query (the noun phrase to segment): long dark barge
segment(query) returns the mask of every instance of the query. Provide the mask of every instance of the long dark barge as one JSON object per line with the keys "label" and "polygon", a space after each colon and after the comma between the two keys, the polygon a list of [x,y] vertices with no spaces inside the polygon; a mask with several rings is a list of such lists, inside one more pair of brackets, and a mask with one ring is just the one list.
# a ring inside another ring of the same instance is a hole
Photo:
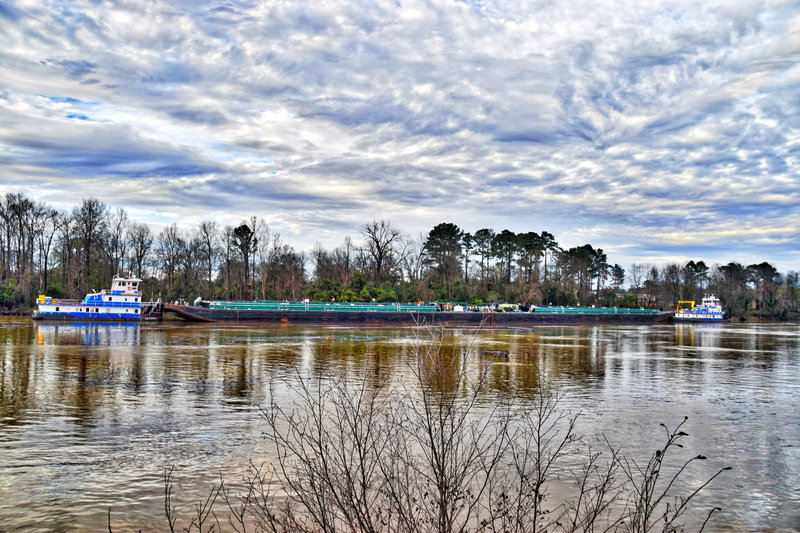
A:
{"label": "long dark barge", "polygon": [[571,308],[559,307],[537,308],[528,312],[499,312],[453,311],[439,310],[434,306],[415,306],[411,304],[386,304],[386,308],[377,310],[378,305],[368,305],[356,306],[351,310],[344,307],[321,309],[306,305],[301,308],[287,306],[264,306],[260,308],[250,302],[227,302],[209,306],[206,301],[201,305],[164,304],[163,313],[191,322],[222,323],[256,323],[285,325],[296,324],[357,325],[420,325],[457,326],[467,325],[516,326],[558,324],[569,325],[620,324],[649,324],[672,322],[672,313],[646,310],[617,308]]}

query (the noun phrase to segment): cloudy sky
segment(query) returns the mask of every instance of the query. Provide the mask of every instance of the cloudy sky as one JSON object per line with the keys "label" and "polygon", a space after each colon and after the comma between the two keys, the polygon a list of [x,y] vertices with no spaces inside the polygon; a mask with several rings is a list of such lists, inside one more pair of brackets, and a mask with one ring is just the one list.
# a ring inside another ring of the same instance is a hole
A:
{"label": "cloudy sky", "polygon": [[399,0],[367,2],[177,1],[84,2],[0,0],[0,193],[17,191],[66,210],[91,195],[155,227],[176,221],[186,229],[206,218],[232,225],[256,214],[300,250],[319,242],[332,248],[368,220],[385,219],[412,236],[451,221],[469,232],[482,228],[552,232],[563,247],[591,243],[619,263],[698,259],[714,262],[768,260],[783,270],[800,270],[800,4],[796,1],[633,1],[587,0],[507,1]]}

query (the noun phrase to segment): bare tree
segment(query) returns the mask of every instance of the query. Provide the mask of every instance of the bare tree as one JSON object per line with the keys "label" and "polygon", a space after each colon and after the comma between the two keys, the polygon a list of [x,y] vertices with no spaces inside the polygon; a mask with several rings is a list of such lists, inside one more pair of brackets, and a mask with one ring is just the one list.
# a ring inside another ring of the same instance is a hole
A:
{"label": "bare tree", "polygon": [[297,299],[301,296],[305,280],[305,258],[303,254],[296,252],[294,248],[282,241],[279,232],[272,233],[267,260],[262,266],[262,275],[265,282],[264,286],[269,288],[277,299]]}
{"label": "bare tree", "polygon": [[406,237],[402,239],[402,247],[399,254],[400,258],[400,264],[405,273],[405,278],[410,282],[415,284],[423,279],[424,267],[424,257],[425,251],[421,243],[424,241],[424,236],[420,235],[418,240],[410,236]]}
{"label": "bare tree", "polygon": [[[262,263],[264,258],[268,253],[270,238],[270,230],[268,225],[264,219],[252,216],[250,220],[254,235],[253,247],[250,260],[251,261],[252,283],[257,294],[254,297],[258,295],[258,284],[256,280],[259,273],[258,268]],[[263,275],[260,278],[261,291],[260,292],[262,299],[264,298],[266,284]]]}
{"label": "bare tree", "polygon": [[312,249],[311,254],[311,260],[314,266],[314,279],[319,280],[325,279],[330,280],[334,279],[333,271],[334,265],[333,254],[329,253],[322,245],[321,243],[317,242]]}
{"label": "bare tree", "polygon": [[177,224],[173,223],[162,230],[158,236],[158,245],[156,252],[158,258],[163,272],[166,276],[168,297],[173,295],[171,293],[173,286],[175,271],[179,261],[184,241],[177,227]]}
{"label": "bare tree", "polygon": [[490,405],[480,405],[489,374],[489,365],[485,365],[472,377],[468,371],[470,347],[465,350],[454,350],[443,347],[443,330],[427,329],[423,339],[418,339],[406,363],[414,377],[412,388],[404,389],[402,408],[394,413],[393,424],[398,429],[390,429],[390,434],[398,436],[390,443],[391,459],[383,469],[390,482],[389,487],[402,528],[417,531],[432,529],[441,533],[467,530],[482,522],[492,477],[506,454],[509,442],[507,438],[511,404],[504,397]]}
{"label": "bare tree", "polygon": [[233,228],[229,226],[225,226],[223,236],[224,245],[222,251],[222,256],[224,261],[225,281],[225,289],[226,297],[231,299],[231,294],[233,289],[232,284],[232,274],[235,249]]}
{"label": "bare tree", "polygon": [[253,257],[257,256],[258,268],[258,272],[260,283],[260,294],[262,299],[266,299],[268,285],[269,279],[270,263],[272,257],[271,250],[271,245],[273,236],[266,222],[262,219],[256,228],[256,237],[257,239],[256,252]]}
{"label": "bare tree", "polygon": [[57,230],[56,251],[57,259],[60,264],[61,272],[61,284],[63,288],[69,292],[73,292],[77,285],[76,281],[78,273],[77,260],[77,247],[74,241],[72,216],[69,212],[65,212],[60,217]]}
{"label": "bare tree", "polygon": [[5,246],[3,255],[4,261],[4,273],[7,277],[12,271],[18,274],[24,274],[29,270],[33,255],[33,244],[37,213],[43,209],[33,201],[20,193],[7,193],[0,204],[0,215],[2,219],[5,236]]}
{"label": "bare tree", "polygon": [[95,198],[84,199],[81,205],[73,210],[73,221],[75,234],[81,242],[83,250],[83,254],[84,260],[82,265],[85,284],[84,289],[88,291],[90,288],[90,281],[92,269],[92,250],[101,239],[101,237],[106,230],[106,205]]}
{"label": "bare tree", "polygon": [[[671,431],[665,424],[661,424],[665,433],[666,443],[651,455],[645,466],[621,457],[619,464],[631,489],[625,519],[628,523],[627,528],[632,531],[647,532],[656,528],[666,532],[676,532],[685,530],[679,520],[686,512],[695,496],[723,472],[732,469],[725,466],[709,478],[703,481],[688,496],[682,495],[676,496],[670,492],[676,482],[692,463],[708,459],[702,455],[693,456],[683,461],[676,470],[670,471],[665,467],[666,458],[676,452],[676,448],[682,448],[681,440],[689,435],[682,429],[688,418],[688,416]],[[713,513],[720,508],[714,507],[709,511],[703,524],[702,530]]]}
{"label": "bare tree", "polygon": [[[7,193],[0,207],[0,214],[2,218],[6,244],[4,252],[5,272],[6,276],[12,271],[22,275],[26,274],[33,263],[34,237],[36,220],[43,208],[21,193]],[[27,278],[21,275],[20,281],[24,283]]]}
{"label": "bare tree", "polygon": [[203,251],[204,246],[200,236],[195,233],[181,241],[180,254],[180,267],[181,265],[180,288],[181,294],[188,295],[197,293],[200,289],[203,267],[201,267]]}
{"label": "bare tree", "polygon": [[129,223],[127,212],[122,208],[117,208],[115,212],[109,218],[108,227],[109,225],[109,239],[110,257],[112,274],[116,275],[121,274],[121,270],[124,266],[128,242],[126,238],[126,233]]}
{"label": "bare tree", "polygon": [[[405,362],[414,377],[412,387],[387,390],[387,382],[379,378],[352,383],[345,378],[296,379],[296,391],[300,397],[295,409],[285,409],[273,401],[264,413],[269,429],[267,435],[279,449],[277,469],[279,478],[289,496],[291,507],[286,516],[290,530],[318,531],[461,531],[475,522],[481,512],[480,502],[487,486],[485,473],[498,465],[505,446],[502,415],[496,416],[504,407],[489,410],[480,417],[471,416],[480,393],[480,383],[469,387],[466,396],[461,395],[467,377],[465,360],[456,353],[443,353],[440,338],[434,338],[431,343],[419,343]],[[482,383],[487,375],[482,371],[478,381]]]}
{"label": "bare tree", "polygon": [[335,249],[336,261],[338,268],[338,280],[344,285],[349,284],[352,276],[352,257],[354,248],[351,237],[348,234],[344,239],[342,244]]}
{"label": "bare tree", "polygon": [[212,221],[202,221],[199,226],[197,231],[197,235],[202,245],[202,258],[204,262],[207,276],[206,280],[208,285],[208,297],[213,298],[213,271],[219,251],[219,232],[218,225]]}
{"label": "bare tree", "polygon": [[49,261],[52,244],[62,220],[60,213],[56,210],[42,206],[41,215],[39,219],[36,234],[39,249],[40,291],[45,291],[48,285]]}
{"label": "bare tree", "polygon": [[389,262],[401,235],[399,231],[391,225],[388,221],[382,220],[363,224],[360,231],[366,240],[365,245],[366,250],[372,260],[374,269],[374,278],[376,285],[380,285],[383,279],[385,266]]}
{"label": "bare tree", "polygon": [[680,299],[681,293],[681,266],[676,263],[671,263],[662,267],[660,277],[662,284],[662,301],[664,301],[671,305],[675,303]]}
{"label": "bare tree", "polygon": [[637,300],[637,305],[639,304],[640,294],[643,280],[646,273],[648,269],[647,265],[640,263],[633,263],[630,270],[631,288],[635,291]]}
{"label": "bare tree", "polygon": [[12,239],[11,211],[10,207],[11,201],[11,193],[7,193],[0,202],[0,222],[2,223],[3,241],[0,249],[2,253],[0,260],[2,260],[2,278],[7,279],[11,270],[11,237]]}
{"label": "bare tree", "polygon": [[151,229],[148,225],[144,224],[133,223],[128,230],[127,237],[132,252],[131,261],[135,266],[135,272],[137,277],[141,279],[145,276],[144,266],[153,244],[153,237]]}

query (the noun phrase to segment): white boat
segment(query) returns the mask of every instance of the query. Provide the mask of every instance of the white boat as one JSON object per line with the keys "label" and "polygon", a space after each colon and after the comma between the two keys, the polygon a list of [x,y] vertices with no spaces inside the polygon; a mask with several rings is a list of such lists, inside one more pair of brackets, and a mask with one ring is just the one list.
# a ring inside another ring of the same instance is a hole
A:
{"label": "white boat", "polygon": [[723,311],[720,304],[720,300],[713,295],[703,297],[701,305],[695,305],[694,301],[679,301],[673,318],[677,321],[714,322],[721,322],[723,319]]}
{"label": "white boat", "polygon": [[141,280],[137,278],[126,278],[114,276],[111,289],[87,294],[82,301],[54,299],[44,295],[39,295],[36,309],[33,313],[32,318],[37,319],[88,320],[140,320],[142,316],[142,309],[141,294],[138,287]]}

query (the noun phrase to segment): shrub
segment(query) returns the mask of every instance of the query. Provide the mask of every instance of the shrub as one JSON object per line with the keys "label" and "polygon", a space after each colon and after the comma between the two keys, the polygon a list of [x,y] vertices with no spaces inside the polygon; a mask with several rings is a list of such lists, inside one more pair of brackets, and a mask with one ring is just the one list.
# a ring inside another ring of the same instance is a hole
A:
{"label": "shrub", "polygon": [[[288,407],[272,398],[262,412],[266,425],[265,437],[275,445],[276,459],[268,465],[250,465],[242,492],[233,493],[222,479],[196,507],[185,530],[202,530],[213,517],[215,530],[223,529],[212,509],[217,499],[222,499],[230,527],[236,531],[401,531],[405,532],[500,531],[520,532],[553,531],[682,531],[682,521],[697,495],[727,467],[704,479],[686,494],[674,493],[678,482],[703,455],[688,457],[670,468],[666,460],[680,450],[685,420],[670,431],[663,423],[664,443],[643,464],[626,458],[608,441],[593,450],[576,432],[577,415],[562,408],[563,395],[539,375],[539,389],[533,400],[525,403],[511,394],[496,401],[484,402],[489,366],[485,364],[476,375],[468,375],[466,354],[443,348],[441,332],[429,328],[426,339],[420,339],[403,359],[412,380],[391,383],[382,378],[356,380],[331,373],[306,377],[297,374],[289,384],[296,396]],[[170,530],[174,532],[178,516],[172,501],[172,469],[165,472],[165,514]],[[552,485],[570,478],[573,491],[567,498],[550,499]],[[718,508],[702,511],[700,531]],[[585,459],[579,468],[567,467],[582,453]]]}

